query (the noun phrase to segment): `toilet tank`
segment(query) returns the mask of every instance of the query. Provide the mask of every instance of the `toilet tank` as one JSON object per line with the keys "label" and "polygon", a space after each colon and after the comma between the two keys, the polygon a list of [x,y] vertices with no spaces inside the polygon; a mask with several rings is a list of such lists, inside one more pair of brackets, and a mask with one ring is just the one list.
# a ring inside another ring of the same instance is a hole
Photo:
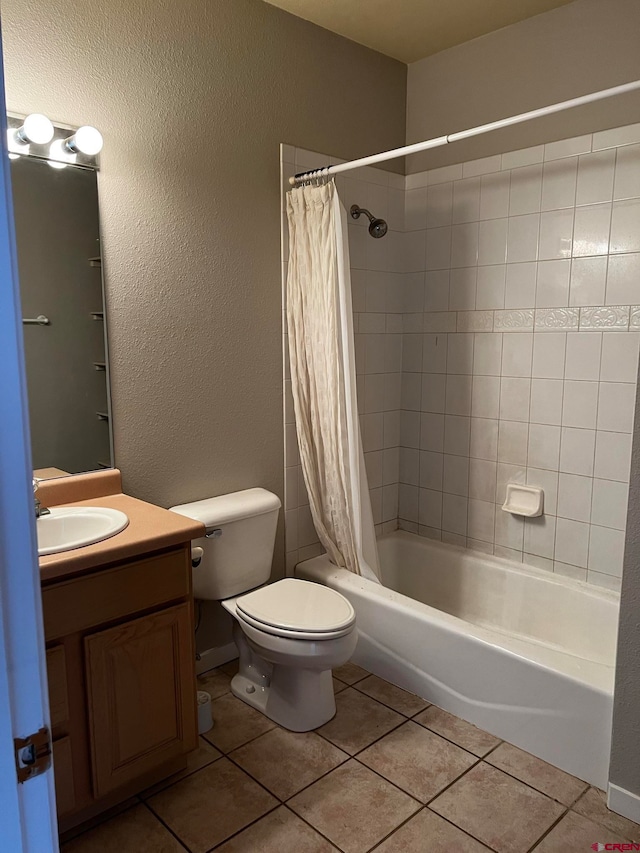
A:
{"label": "toilet tank", "polygon": [[261,487],[242,491],[172,507],[171,511],[202,522],[207,529],[207,536],[194,541],[192,547],[202,546],[203,554],[200,563],[193,568],[193,593],[195,598],[201,599],[222,600],[242,593],[266,583],[270,576],[278,517],[281,504],[277,496]]}

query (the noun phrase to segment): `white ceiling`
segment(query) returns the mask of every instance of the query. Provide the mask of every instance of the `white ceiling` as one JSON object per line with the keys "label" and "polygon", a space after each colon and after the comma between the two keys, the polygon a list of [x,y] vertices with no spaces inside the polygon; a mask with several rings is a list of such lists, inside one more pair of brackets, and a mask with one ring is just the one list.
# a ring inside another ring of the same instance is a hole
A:
{"label": "white ceiling", "polygon": [[514,23],[567,4],[573,0],[265,0],[271,4],[297,16],[403,62],[409,63]]}

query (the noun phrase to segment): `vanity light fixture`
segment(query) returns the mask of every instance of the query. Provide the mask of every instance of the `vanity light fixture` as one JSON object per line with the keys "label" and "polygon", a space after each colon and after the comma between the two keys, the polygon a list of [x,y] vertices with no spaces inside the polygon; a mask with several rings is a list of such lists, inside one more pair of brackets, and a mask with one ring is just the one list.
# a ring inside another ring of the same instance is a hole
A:
{"label": "vanity light fixture", "polygon": [[24,144],[34,143],[35,144],[47,144],[53,139],[54,133],[54,128],[52,123],[45,115],[35,113],[27,116],[21,126],[15,130],[15,136],[17,141]]}
{"label": "vanity light fixture", "polygon": [[95,127],[89,126],[81,126],[75,133],[64,141],[64,148],[69,152],[74,154],[81,153],[91,156],[97,155],[101,150],[103,146],[103,138],[101,134]]}
{"label": "vanity light fixture", "polygon": [[72,125],[53,124],[46,116],[39,114],[21,115],[7,112],[7,146],[10,159],[24,156],[45,161],[54,169],[63,169],[67,166],[76,166],[95,170],[99,169],[99,153],[103,146],[103,138],[100,132],[94,127],[87,125],[76,127]]}

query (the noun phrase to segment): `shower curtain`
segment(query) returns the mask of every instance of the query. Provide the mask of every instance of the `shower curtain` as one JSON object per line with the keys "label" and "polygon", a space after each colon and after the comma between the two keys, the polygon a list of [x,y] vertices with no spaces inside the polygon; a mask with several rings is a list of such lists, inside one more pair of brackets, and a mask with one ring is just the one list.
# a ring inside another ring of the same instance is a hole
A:
{"label": "shower curtain", "polygon": [[313,520],[320,541],[335,564],[370,579],[378,580],[379,568],[370,499],[361,441],[357,408],[352,307],[346,215],[333,180],[323,185],[297,187],[286,193],[290,244],[286,301],[293,401],[301,463]]}

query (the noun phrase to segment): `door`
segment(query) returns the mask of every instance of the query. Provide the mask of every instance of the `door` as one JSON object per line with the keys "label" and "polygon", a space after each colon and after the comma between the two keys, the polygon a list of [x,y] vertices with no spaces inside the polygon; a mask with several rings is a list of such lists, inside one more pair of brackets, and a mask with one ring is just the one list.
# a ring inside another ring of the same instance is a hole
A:
{"label": "door", "polygon": [[85,637],[85,652],[94,795],[100,797],[132,780],[197,747],[196,698],[193,688],[194,653],[188,602]]}
{"label": "door", "polygon": [[21,310],[17,274],[11,191],[6,142],[6,108],[4,94],[4,77],[0,54],[0,422],[0,800],[1,804],[0,833],[3,853],[46,853],[58,850],[54,787],[52,769],[21,784],[17,780],[13,743],[15,737],[23,738],[48,725],[48,703],[39,572],[37,558],[31,477],[31,460],[22,338]]}

